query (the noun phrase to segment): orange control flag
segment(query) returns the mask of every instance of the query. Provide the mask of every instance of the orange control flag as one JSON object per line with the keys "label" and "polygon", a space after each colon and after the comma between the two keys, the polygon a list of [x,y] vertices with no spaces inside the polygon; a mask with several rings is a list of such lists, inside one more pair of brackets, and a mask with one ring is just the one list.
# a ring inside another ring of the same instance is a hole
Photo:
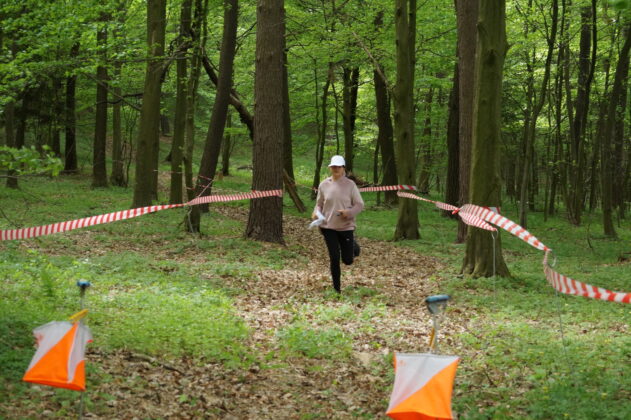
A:
{"label": "orange control flag", "polygon": [[23,381],[80,391],[85,391],[85,374],[84,357],[86,344],[92,341],[92,336],[88,327],[79,322],[53,321],[36,328],[33,333],[37,341],[37,350],[24,376]]}
{"label": "orange control flag", "polygon": [[455,374],[459,358],[455,356],[449,356],[433,354],[417,354],[395,353],[395,380],[389,406],[386,414],[396,420],[452,419],[451,404],[451,398]]}

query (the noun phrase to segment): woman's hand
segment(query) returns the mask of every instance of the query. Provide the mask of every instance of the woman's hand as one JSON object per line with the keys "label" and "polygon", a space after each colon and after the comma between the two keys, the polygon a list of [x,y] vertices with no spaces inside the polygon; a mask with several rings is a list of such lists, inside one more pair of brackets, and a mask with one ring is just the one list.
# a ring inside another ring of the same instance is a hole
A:
{"label": "woman's hand", "polygon": [[349,214],[349,210],[344,209],[342,210],[338,210],[338,214],[344,219],[346,220],[350,218],[352,216]]}

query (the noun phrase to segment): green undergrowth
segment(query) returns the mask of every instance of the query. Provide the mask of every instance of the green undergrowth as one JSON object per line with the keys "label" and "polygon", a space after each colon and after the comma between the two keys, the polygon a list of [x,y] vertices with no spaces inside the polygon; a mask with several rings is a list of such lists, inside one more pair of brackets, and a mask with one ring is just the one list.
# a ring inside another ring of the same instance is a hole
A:
{"label": "green undergrowth", "polygon": [[[94,347],[107,351],[122,350],[169,358],[188,357],[219,362],[234,370],[245,369],[263,356],[265,367],[284,366],[300,359],[313,360],[310,370],[339,366],[352,358],[355,341],[361,334],[370,334],[369,349],[380,352],[383,345],[395,341],[398,332],[379,328],[381,318],[396,316],[396,308],[389,306],[387,289],[348,286],[340,297],[333,292],[288,302],[279,308],[291,314],[288,322],[268,331],[272,346],[261,355],[248,345],[250,334],[234,301],[263,268],[274,270],[307,262],[292,246],[278,247],[243,239],[243,224],[212,210],[202,218],[202,236],[183,232],[184,209],[167,210],[138,218],[35,239],[0,243],[0,386],[6,385],[10,392],[0,392],[0,402],[18,400],[30,388],[18,382],[33,353],[32,329],[53,319],[63,320],[79,309],[78,278],[92,281],[84,303],[90,310],[87,320],[95,335]],[[465,246],[454,242],[456,221],[443,217],[431,204],[418,202],[421,239],[396,243],[438,260],[441,264],[430,280],[440,285],[440,292],[453,296],[446,315],[462,329],[455,330],[440,350],[461,355],[452,405],[462,419],[510,418],[624,418],[631,410],[629,363],[629,306],[556,294],[544,278],[541,262],[544,254],[502,230],[502,253],[512,277],[471,279],[459,273]],[[546,221],[539,212],[530,213],[528,230],[555,251],[556,271],[584,282],[614,290],[631,291],[631,228],[628,221],[617,227],[619,240],[602,237],[598,214],[586,214],[583,226],[573,227],[560,215]],[[87,178],[75,176],[52,179],[39,178],[22,181],[21,190],[0,189],[1,210],[0,229],[47,224],[125,209],[131,204],[129,188],[90,189]],[[377,204],[375,193],[364,194],[367,209],[358,217],[358,239],[391,241],[398,211]],[[244,168],[216,183],[215,194],[250,190],[251,170]],[[285,213],[307,219],[313,205],[307,187],[299,190],[309,212],[300,215],[288,197],[284,197]],[[372,372],[392,383],[391,360],[386,355],[374,363]],[[308,164],[297,158],[296,165],[299,185],[310,186]],[[107,380],[104,373],[88,364],[90,380]],[[508,203],[502,211],[513,220],[518,219],[516,207]],[[225,204],[241,211],[248,210],[248,201]],[[425,296],[418,296],[420,313]],[[65,402],[63,391],[55,397]],[[384,401],[390,392],[383,388]]]}

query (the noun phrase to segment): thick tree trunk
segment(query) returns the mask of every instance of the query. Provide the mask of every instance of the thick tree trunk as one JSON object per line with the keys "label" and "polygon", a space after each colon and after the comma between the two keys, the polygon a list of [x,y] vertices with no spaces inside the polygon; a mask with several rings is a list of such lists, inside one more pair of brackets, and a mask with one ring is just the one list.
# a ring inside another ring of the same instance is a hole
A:
{"label": "thick tree trunk", "polygon": [[107,123],[107,102],[108,94],[107,81],[108,77],[106,64],[107,58],[107,30],[106,23],[110,17],[102,16],[98,22],[102,25],[97,31],[97,42],[98,54],[100,62],[96,70],[96,98],[95,127],[93,149],[93,164],[92,187],[107,187],[108,183],[107,178],[106,157]]}
{"label": "thick tree trunk", "polygon": [[[255,75],[255,121],[253,153],[253,189],[258,190],[281,189],[283,181],[283,168],[282,149],[284,132],[283,89],[284,42],[285,31],[284,0],[257,0],[256,62]],[[247,227],[245,233],[246,237],[261,241],[284,243],[282,228],[282,197],[270,197],[261,199],[251,200]]]}
{"label": "thick tree trunk", "polygon": [[[459,199],[460,184],[459,169],[459,74],[459,68],[458,63],[455,64],[454,71],[453,83],[449,98],[448,107],[449,112],[447,126],[447,170],[445,192],[445,202],[458,207]],[[457,216],[445,210],[442,215],[453,218],[457,218]]]}
{"label": "thick tree trunk", "polygon": [[[378,134],[377,140],[381,156],[382,168],[383,175],[382,180],[383,185],[396,185],[398,184],[393,137],[393,129],[390,111],[390,99],[386,84],[382,77],[383,69],[378,70],[376,69],[373,74],[373,78],[375,87],[376,107]],[[384,204],[388,205],[396,205],[398,201],[396,191],[385,192]]]}
{"label": "thick tree trunk", "polygon": [[[76,81],[77,77],[76,74],[72,74],[66,78],[65,113],[65,135],[64,158],[64,173],[73,173],[78,170],[77,161],[76,138]],[[70,53],[72,59],[78,55],[80,45],[77,41],[72,47]]]}
{"label": "thick tree trunk", "polygon": [[[215,100],[207,134],[195,190],[197,196],[207,196],[211,194],[215,174],[217,170],[217,165],[226,122],[230,93],[232,86],[232,77],[236,47],[236,34],[238,23],[238,0],[224,0],[224,19],[222,43],[221,47],[219,69],[219,75]],[[201,212],[208,211],[208,205],[203,206],[195,206],[191,209],[189,230],[199,233]]]}
{"label": "thick tree trunk", "polygon": [[[480,0],[479,9],[475,81],[474,86],[474,112],[470,190],[471,203],[478,205],[500,207],[501,183],[499,174],[501,122],[501,106],[503,67],[507,46],[505,28],[505,1]],[[498,275],[506,277],[510,275],[502,254],[500,238],[498,234],[494,245],[492,236],[486,231],[471,227],[466,242],[466,251],[462,272],[477,277],[488,277]]]}
{"label": "thick tree trunk", "polygon": [[[397,80],[395,91],[395,103],[394,122],[395,136],[397,143],[397,164],[399,183],[413,185],[415,181],[416,166],[414,136],[415,119],[414,100],[413,95],[414,89],[415,52],[416,30],[416,0],[396,0],[395,9]],[[394,236],[394,240],[419,239],[419,222],[417,210],[417,200],[399,200],[399,207],[396,230]]]}
{"label": "thick tree trunk", "polygon": [[357,100],[359,77],[359,67],[349,68],[343,66],[343,126],[345,145],[344,149],[345,153],[346,171],[353,172],[354,150],[354,142]]}
{"label": "thick tree trunk", "polygon": [[180,46],[177,50],[176,77],[176,103],[171,153],[170,196],[169,203],[174,204],[181,203],[183,199],[183,171],[182,165],[184,153],[184,143],[186,126],[188,85],[187,87],[188,71],[187,67],[188,62],[187,55],[191,29],[191,16],[192,0],[184,0],[181,5],[180,16],[179,42]]}
{"label": "thick tree trunk", "polygon": [[[460,182],[459,205],[470,202],[469,191],[471,160],[471,151],[473,120],[473,91],[476,60],[475,62],[477,30],[476,28],[478,16],[479,1],[456,0],[458,42],[459,94],[459,171]],[[461,243],[465,241],[468,229],[466,224],[459,221],[456,242]]]}
{"label": "thick tree trunk", "polygon": [[160,114],[161,78],[165,38],[165,12],[166,0],[147,0],[147,37],[148,53],[144,88],[136,153],[136,171],[133,202],[132,207],[139,207],[151,205],[154,194],[154,171],[157,171],[158,159],[157,151],[159,146]]}

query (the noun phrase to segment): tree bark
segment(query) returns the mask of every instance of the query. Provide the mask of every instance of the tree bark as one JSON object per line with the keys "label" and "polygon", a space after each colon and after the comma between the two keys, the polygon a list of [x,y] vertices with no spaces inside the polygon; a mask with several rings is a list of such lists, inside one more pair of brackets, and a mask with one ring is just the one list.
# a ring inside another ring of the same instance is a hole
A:
{"label": "tree bark", "polygon": [[631,25],[627,25],[624,30],[625,40],[624,44],[620,51],[612,88],[608,106],[605,132],[601,139],[601,176],[602,198],[603,224],[604,235],[613,238],[617,237],[612,218],[613,208],[613,197],[614,193],[612,180],[614,180],[612,152],[612,139],[615,135],[614,131],[619,120],[624,113],[624,105],[620,107],[620,100],[624,84],[624,80],[628,74],[629,58],[629,51],[631,48]]}
{"label": "tree bark", "polygon": [[[378,143],[381,156],[381,163],[383,174],[382,181],[383,185],[398,185],[397,171],[393,138],[393,129],[390,111],[390,99],[386,84],[382,77],[383,69],[379,70],[375,69],[373,73],[373,77],[375,88],[376,108],[378,131],[377,143]],[[398,198],[395,191],[386,191],[384,197],[384,203],[391,206],[397,204]]]}
{"label": "tree bark", "polygon": [[[459,67],[457,62],[454,71],[453,83],[449,98],[448,107],[449,112],[447,126],[447,169],[445,193],[445,202],[458,207],[460,187],[459,164],[459,76]],[[448,211],[444,211],[442,214],[448,217],[459,218]]]}
{"label": "tree bark", "polygon": [[[501,122],[501,106],[503,67],[507,47],[505,27],[505,1],[480,0],[479,9],[476,63],[475,68],[472,152],[470,183],[470,192],[471,202],[478,205],[500,207],[501,183],[499,174]],[[505,277],[510,275],[502,255],[500,238],[498,234],[494,250],[493,239],[489,232],[472,227],[469,231],[466,243],[466,250],[462,272],[477,277],[488,277],[498,275]]]}
{"label": "tree bark", "polygon": [[553,54],[556,43],[556,37],[558,17],[558,0],[553,0],[552,5],[551,27],[549,36],[547,40],[548,48],[546,59],[544,66],[544,75],[537,95],[535,104],[529,116],[529,123],[526,132],[524,148],[525,146],[525,151],[522,170],[522,175],[520,191],[520,225],[527,229],[527,208],[526,204],[528,200],[527,195],[529,192],[529,183],[531,175],[531,165],[533,158],[534,145],[536,134],[537,120],[547,97],[548,84]]}
{"label": "tree bark", "polygon": [[96,98],[95,127],[93,149],[93,164],[92,187],[107,187],[108,183],[107,177],[106,156],[107,130],[107,120],[108,76],[106,64],[107,58],[107,22],[110,16],[102,15],[99,19],[100,26],[97,30],[97,46],[99,59],[99,63],[96,70]]}
{"label": "tree bark", "polygon": [[345,160],[347,172],[353,172],[354,150],[355,145],[354,142],[357,101],[359,78],[359,67],[348,68],[343,66],[343,126],[345,145]]}
{"label": "tree bark", "polygon": [[284,47],[283,56],[283,104],[284,131],[283,140],[283,166],[285,171],[292,181],[295,179],[293,167],[293,153],[291,127],[290,104],[289,94],[288,77],[288,62],[286,49]]}
{"label": "tree bark", "polygon": [[[457,0],[457,39],[459,81],[459,171],[460,182],[459,201],[460,206],[469,202],[469,183],[471,163],[471,151],[473,120],[473,91],[476,60],[475,61],[477,31],[476,27],[478,18],[479,0]],[[468,229],[466,224],[459,220],[456,243],[461,243],[465,241]]]}
{"label": "tree bark", "polygon": [[[320,174],[324,156],[324,148],[326,140],[327,125],[328,121],[327,106],[328,93],[334,76],[334,67],[333,63],[329,62],[326,81],[323,89],[321,106],[318,106],[318,94],[317,71],[315,76],[316,93],[315,97],[316,115],[317,138],[316,151],[316,164],[315,166],[311,197],[314,200],[317,194],[317,189],[320,183]],[[322,122],[319,121],[318,110],[321,110],[322,116]]]}
{"label": "tree bark", "polygon": [[170,196],[169,203],[174,204],[181,203],[183,199],[183,171],[182,165],[184,153],[185,132],[186,128],[187,107],[188,103],[187,99],[188,89],[187,82],[188,76],[187,59],[188,46],[190,42],[192,0],[183,0],[181,5],[180,14],[179,44],[182,46],[177,50],[176,77],[176,107],[175,111],[171,153]]}
{"label": "tree bark", "polygon": [[[5,134],[6,145],[12,148],[16,146],[15,129],[15,103],[12,98],[5,106],[4,112]],[[6,187],[16,189],[18,188],[18,182],[17,177],[15,177],[14,171],[8,171],[7,176]]]}
{"label": "tree bark", "polygon": [[[66,78],[65,116],[65,122],[64,173],[70,173],[77,172],[78,168],[76,144],[76,84],[77,74],[72,74]],[[78,54],[80,45],[77,41],[72,47],[70,53],[70,57],[75,58]]]}
{"label": "tree bark", "polygon": [[147,41],[148,51],[144,89],[136,151],[136,171],[133,201],[132,207],[141,207],[151,205],[157,186],[154,178],[157,174],[160,125],[160,112],[161,78],[165,38],[166,0],[147,0]]}
{"label": "tree bark", "polygon": [[[194,199],[195,193],[193,175],[193,164],[192,166],[195,137],[195,107],[203,54],[207,37],[207,21],[206,17],[208,0],[195,0],[195,6],[194,19],[192,24],[193,46],[193,51],[191,61],[191,75],[188,81],[187,90],[187,107],[185,137],[185,151],[184,166],[186,191],[188,200]],[[186,215],[185,224],[190,230],[188,215]]]}
{"label": "tree bark", "polygon": [[[257,0],[256,62],[255,73],[255,121],[253,153],[253,190],[282,189],[283,176],[282,172],[283,166],[282,150],[284,131],[283,90],[284,42],[285,32],[284,0]],[[284,244],[282,228],[282,197],[269,197],[261,199],[251,200],[247,227],[245,233],[246,237],[257,240]]]}
{"label": "tree bark", "polygon": [[[394,128],[397,145],[397,165],[399,180],[402,184],[414,185],[415,181],[416,166],[414,136],[415,117],[413,96],[414,87],[416,25],[416,0],[395,0],[395,15],[397,79],[395,90]],[[394,236],[394,240],[419,239],[419,222],[417,210],[417,200],[399,200],[399,207],[396,230]]]}
{"label": "tree bark", "polygon": [[[223,32],[219,68],[219,75],[215,100],[207,134],[195,190],[196,196],[207,196],[211,194],[214,177],[217,170],[217,165],[226,122],[230,93],[232,86],[232,77],[236,47],[236,35],[238,23],[238,13],[239,9],[238,0],[224,0],[224,17]],[[200,217],[202,211],[208,211],[208,205],[203,206],[193,206],[190,213],[190,225],[188,229],[193,232],[200,232]]]}
{"label": "tree bark", "polygon": [[[581,13],[582,25],[580,39],[578,89],[574,115],[572,111],[571,99],[568,76],[566,78],[567,104],[571,127],[570,134],[571,138],[570,147],[570,162],[568,166],[569,171],[567,177],[570,183],[566,200],[569,220],[573,225],[580,225],[584,203],[585,193],[584,181],[585,161],[584,141],[589,105],[589,98],[596,62],[596,16],[595,12],[596,6],[596,0],[592,0],[592,6],[583,8]],[[569,53],[565,58],[569,60]]]}

